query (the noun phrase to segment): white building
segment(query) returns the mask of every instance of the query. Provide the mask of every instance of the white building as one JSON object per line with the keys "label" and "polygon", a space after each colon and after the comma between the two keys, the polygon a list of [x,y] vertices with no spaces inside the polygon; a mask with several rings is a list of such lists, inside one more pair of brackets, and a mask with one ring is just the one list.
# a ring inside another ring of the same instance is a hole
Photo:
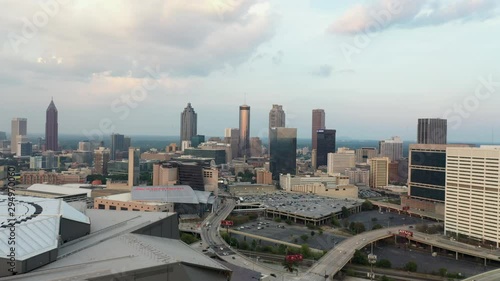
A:
{"label": "white building", "polygon": [[346,169],[354,168],[356,164],[356,158],[355,151],[344,147],[338,149],[337,153],[328,153],[327,158],[327,171],[330,176],[337,173],[344,173]]}
{"label": "white building", "polygon": [[500,241],[500,231],[497,229],[500,224],[500,146],[482,146],[479,148],[466,148],[448,147],[446,150],[446,183],[445,194],[446,198],[445,203],[445,233],[464,235],[482,241],[492,243],[498,248]]}
{"label": "white building", "polygon": [[403,157],[403,142],[400,137],[395,136],[388,140],[383,140],[379,142],[379,153],[381,157],[388,157],[390,161],[391,162],[399,160]]}

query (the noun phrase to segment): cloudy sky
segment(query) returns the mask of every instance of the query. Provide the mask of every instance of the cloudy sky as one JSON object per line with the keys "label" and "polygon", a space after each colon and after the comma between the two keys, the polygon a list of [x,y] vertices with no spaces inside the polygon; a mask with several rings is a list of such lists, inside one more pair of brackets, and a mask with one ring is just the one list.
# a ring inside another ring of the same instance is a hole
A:
{"label": "cloudy sky", "polygon": [[9,131],[12,117],[27,117],[29,133],[44,133],[45,111],[52,96],[59,110],[59,131],[63,134],[107,135],[112,131],[125,134],[179,135],[180,111],[190,102],[198,114],[199,133],[212,136],[223,135],[224,128],[238,126],[238,106],[246,101],[251,107],[251,135],[264,137],[267,133],[268,113],[273,104],[282,104],[287,115],[287,126],[298,128],[299,137],[310,137],[312,108],[323,108],[326,112],[326,127],[337,129],[338,135],[361,139],[383,139],[397,134],[406,140],[416,140],[416,123],[418,117],[439,117],[449,119],[449,138],[453,141],[500,141],[500,2],[495,0],[369,0],[343,1],[321,0],[216,0],[124,1],[62,0],[24,1],[9,0],[2,2],[0,21],[0,131]]}

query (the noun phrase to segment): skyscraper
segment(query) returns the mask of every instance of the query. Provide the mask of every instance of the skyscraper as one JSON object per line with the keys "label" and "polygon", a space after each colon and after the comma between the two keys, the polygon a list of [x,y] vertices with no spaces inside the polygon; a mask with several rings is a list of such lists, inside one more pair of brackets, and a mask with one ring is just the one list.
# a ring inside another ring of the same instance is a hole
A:
{"label": "skyscraper", "polygon": [[231,160],[237,157],[238,157],[239,145],[239,129],[235,128],[226,128],[225,131],[225,143],[230,144],[231,150]]}
{"label": "skyscraper", "polygon": [[[270,136],[270,132],[271,128],[280,127],[285,127],[285,113],[282,108],[282,105],[273,104],[271,109],[269,113],[269,135],[267,136]],[[270,137],[269,139],[269,145],[270,143]]]}
{"label": "skyscraper", "polygon": [[17,153],[17,142],[18,136],[26,136],[27,134],[27,119],[25,118],[13,118],[11,124],[11,153]]}
{"label": "skyscraper", "polygon": [[394,136],[396,137],[393,137],[389,140],[383,140],[379,142],[379,152],[381,157],[387,157],[389,158],[391,162],[400,160],[403,156],[403,142],[400,137]]}
{"label": "skyscraper", "polygon": [[107,175],[108,165],[108,163],[110,159],[110,150],[106,148],[102,147],[100,147],[100,148],[94,151],[94,170],[96,174]]}
{"label": "skyscraper", "polygon": [[417,140],[418,144],[447,144],[447,120],[438,118],[426,118],[424,119],[418,119],[418,125]]}
{"label": "skyscraper", "polygon": [[239,140],[239,156],[242,157],[247,156],[245,157],[250,157],[250,106],[246,105],[241,105],[239,109],[239,131],[240,135]]}
{"label": "skyscraper", "polygon": [[321,129],[325,129],[325,113],[323,109],[314,109],[312,112],[312,149],[317,149],[317,131]]}
{"label": "skyscraper", "polygon": [[116,157],[117,153],[121,153],[121,152],[125,151],[124,145],[125,141],[124,139],[125,139],[124,135],[118,134],[113,133],[111,136],[111,143],[110,160],[116,160]]}
{"label": "skyscraper", "polygon": [[45,150],[57,151],[59,150],[58,139],[58,111],[52,99],[46,111],[46,116],[45,139]]}
{"label": "skyscraper", "polygon": [[7,140],[6,133],[2,131],[0,131],[0,141],[5,140]]}
{"label": "skyscraper", "polygon": [[296,174],[296,160],[297,138],[297,128],[287,128],[279,127],[277,128],[271,128],[270,141],[270,169],[272,176],[274,180],[278,180],[280,174],[287,174],[289,173],[293,175]]}
{"label": "skyscraper", "polygon": [[192,137],[197,135],[197,115],[194,110],[190,103],[188,103],[184,110],[181,114],[181,129],[180,133],[181,137],[181,142],[184,141],[191,141]]}
{"label": "skyscraper", "polygon": [[316,164],[316,168],[322,166],[327,166],[327,157],[328,153],[334,153],[336,145],[336,130],[324,129],[319,129],[316,133],[317,148],[316,149],[317,153]]}
{"label": "skyscraper", "polygon": [[389,158],[385,157],[376,157],[368,160],[370,167],[370,173],[369,184],[371,188],[379,188],[384,187],[388,185],[389,167],[389,162],[390,162]]}
{"label": "skyscraper", "polygon": [[138,185],[139,184],[140,168],[140,149],[135,148],[133,147],[129,147],[128,150],[129,155],[128,158],[128,187],[131,188]]}

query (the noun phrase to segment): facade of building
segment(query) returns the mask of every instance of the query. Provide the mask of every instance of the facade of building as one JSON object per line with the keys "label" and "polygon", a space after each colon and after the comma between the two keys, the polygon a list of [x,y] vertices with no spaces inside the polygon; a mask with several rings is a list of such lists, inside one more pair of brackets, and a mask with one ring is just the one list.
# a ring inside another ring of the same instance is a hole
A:
{"label": "facade of building", "polygon": [[343,147],[338,149],[337,153],[328,153],[327,169],[327,173],[330,175],[338,173],[344,173],[346,169],[350,169],[355,167],[356,163],[355,161],[356,159],[355,151],[348,148]]}
{"label": "facade of building", "polygon": [[256,183],[258,184],[262,184],[269,185],[273,183],[272,177],[272,173],[266,170],[267,169],[259,168],[261,169],[256,169]]}
{"label": "facade of building", "polygon": [[[33,144],[30,142],[22,141],[18,141],[17,146],[17,150],[16,155],[19,157],[28,157],[32,155],[33,151]],[[18,140],[20,136],[18,136]]]}
{"label": "facade of building", "polygon": [[250,157],[250,106],[246,105],[242,105],[239,109],[239,154],[238,152],[239,157]]}
{"label": "facade of building", "polygon": [[[285,127],[286,123],[286,118],[285,113],[282,107],[282,105],[274,104],[273,104],[271,109],[269,113],[269,127],[268,136],[270,136],[270,129],[274,127]],[[269,148],[269,144],[268,142],[268,146]]]}
{"label": "facade of building", "polygon": [[197,115],[190,103],[189,102],[181,114],[181,131],[180,129],[181,142],[184,141],[191,141],[192,137],[197,135]]}
{"label": "facade of building", "polygon": [[189,155],[197,157],[214,159],[216,164],[218,165],[225,164],[227,159],[226,158],[226,149],[222,148],[213,148],[215,149],[209,148],[186,148],[184,151],[184,155]]}
{"label": "facade of building", "polygon": [[278,127],[276,128],[271,128],[270,143],[270,170],[273,176],[273,179],[278,180],[281,173],[282,174],[296,174],[296,161],[297,139],[297,128],[288,128]]}
{"label": "facade of building", "polygon": [[128,186],[131,188],[138,185],[139,184],[140,168],[140,149],[132,147],[129,148],[128,165]]}
{"label": "facade of building", "polygon": [[197,148],[200,144],[205,142],[205,136],[203,135],[196,135],[191,137],[191,145],[193,148]]}
{"label": "facade of building", "polygon": [[90,141],[81,141],[80,143],[79,141],[78,147],[78,151],[92,151],[92,146]]}
{"label": "facade of building", "polygon": [[18,136],[26,136],[27,134],[27,119],[25,118],[13,118],[11,124],[11,153],[15,154],[18,150],[17,148],[18,140]]}
{"label": "facade of building", "polygon": [[370,171],[365,169],[356,168],[352,168],[350,169],[346,169],[344,172],[345,175],[349,177],[349,183],[351,184],[368,186],[369,185]]}
{"label": "facade of building", "polygon": [[356,186],[349,184],[349,178],[346,176],[340,175],[325,177],[294,176],[289,174],[282,174],[279,179],[281,188],[289,192],[313,193],[314,194],[330,197],[341,198],[358,198],[358,190]]}
{"label": "facade of building", "polygon": [[314,109],[312,112],[312,149],[317,149],[317,131],[323,129],[325,129],[325,111],[322,109]]}
{"label": "facade of building", "polygon": [[250,153],[251,157],[260,157],[263,155],[262,150],[262,142],[260,138],[258,137],[252,137],[250,140]]}
{"label": "facade of building", "polygon": [[238,157],[239,145],[239,129],[235,128],[226,128],[225,131],[225,135],[224,142],[230,145],[231,149],[231,160],[237,157]]}
{"label": "facade of building", "polygon": [[86,179],[87,175],[86,173],[81,173],[67,174],[52,172],[48,172],[41,170],[43,171],[27,171],[21,172],[20,182],[27,185],[47,183],[48,184],[58,185],[74,183],[84,183]]}
{"label": "facade of building", "polygon": [[336,147],[336,130],[324,129],[319,129],[316,133],[316,140],[317,144],[316,153],[316,167],[325,166],[327,165],[328,153],[335,153]]}
{"label": "facade of building", "polygon": [[395,136],[388,140],[383,140],[379,142],[379,156],[382,157],[387,157],[389,158],[391,162],[400,160],[403,156],[403,142],[400,137]]}
{"label": "facade of building", "polygon": [[423,118],[418,120],[418,125],[417,140],[418,144],[447,144],[447,120],[438,118]]}
{"label": "facade of building", "polygon": [[368,160],[372,158],[377,157],[378,152],[376,148],[374,147],[361,147],[363,148],[356,149],[356,163],[368,163]]}
{"label": "facade of building", "polygon": [[[126,136],[119,134],[112,134],[111,137],[111,147],[110,154],[111,152],[110,159],[111,160],[121,160],[122,158],[121,156],[120,158],[121,152],[123,152],[125,150],[124,143],[124,137]],[[117,157],[118,154],[118,159]]]}
{"label": "facade of building", "polygon": [[45,149],[43,150],[59,151],[58,136],[58,111],[52,99],[46,111],[46,116],[45,139]]}
{"label": "facade of building", "polygon": [[107,175],[108,171],[108,163],[110,160],[111,153],[109,149],[102,147],[98,148],[100,149],[94,150],[94,170],[96,174]]}
{"label": "facade of building", "polygon": [[370,171],[370,188],[380,188],[388,186],[389,166],[389,162],[390,164],[389,158],[385,157],[377,157],[369,159]]}
{"label": "facade of building", "polygon": [[496,248],[500,247],[500,233],[498,229],[500,222],[500,146],[482,146],[479,148],[467,148],[447,147],[446,152],[445,225],[445,233],[450,234],[463,235],[489,244],[493,244]]}
{"label": "facade of building", "polygon": [[193,190],[204,191],[211,191],[216,193],[218,185],[218,170],[204,164],[197,162],[190,162],[168,161],[167,162],[155,163],[153,165],[153,185],[168,185],[181,184],[190,186]]}

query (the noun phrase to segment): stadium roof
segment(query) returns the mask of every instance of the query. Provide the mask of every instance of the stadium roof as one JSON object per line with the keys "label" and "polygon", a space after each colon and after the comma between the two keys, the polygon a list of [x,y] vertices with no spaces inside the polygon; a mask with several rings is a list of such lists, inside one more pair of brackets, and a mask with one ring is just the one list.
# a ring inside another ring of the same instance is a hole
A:
{"label": "stadium roof", "polygon": [[68,195],[84,194],[83,193],[87,194],[87,197],[91,197],[91,194],[92,190],[90,189],[82,188],[78,188],[67,186],[54,185],[44,184],[34,184],[27,188],[27,189],[31,191],[38,191],[52,193]]}
{"label": "stadium roof", "polygon": [[137,186],[132,188],[131,196],[132,200],[143,201],[151,201],[168,202],[175,203],[196,204],[203,203],[205,204],[210,202],[210,197],[214,197],[211,192],[198,191],[194,191],[190,186],[186,185],[171,185],[167,186]]}
{"label": "stadium roof", "polygon": [[[60,230],[59,230],[61,218],[88,224],[90,223],[89,218],[60,199],[52,199],[18,196],[16,196],[14,200],[16,214],[14,223],[16,236],[16,260],[25,260],[48,251],[58,248],[59,241],[58,241]],[[9,197],[4,195],[0,195],[0,258],[7,258],[7,250],[11,248],[8,244],[10,233],[10,227],[13,223],[8,219],[13,219],[8,212]]]}

